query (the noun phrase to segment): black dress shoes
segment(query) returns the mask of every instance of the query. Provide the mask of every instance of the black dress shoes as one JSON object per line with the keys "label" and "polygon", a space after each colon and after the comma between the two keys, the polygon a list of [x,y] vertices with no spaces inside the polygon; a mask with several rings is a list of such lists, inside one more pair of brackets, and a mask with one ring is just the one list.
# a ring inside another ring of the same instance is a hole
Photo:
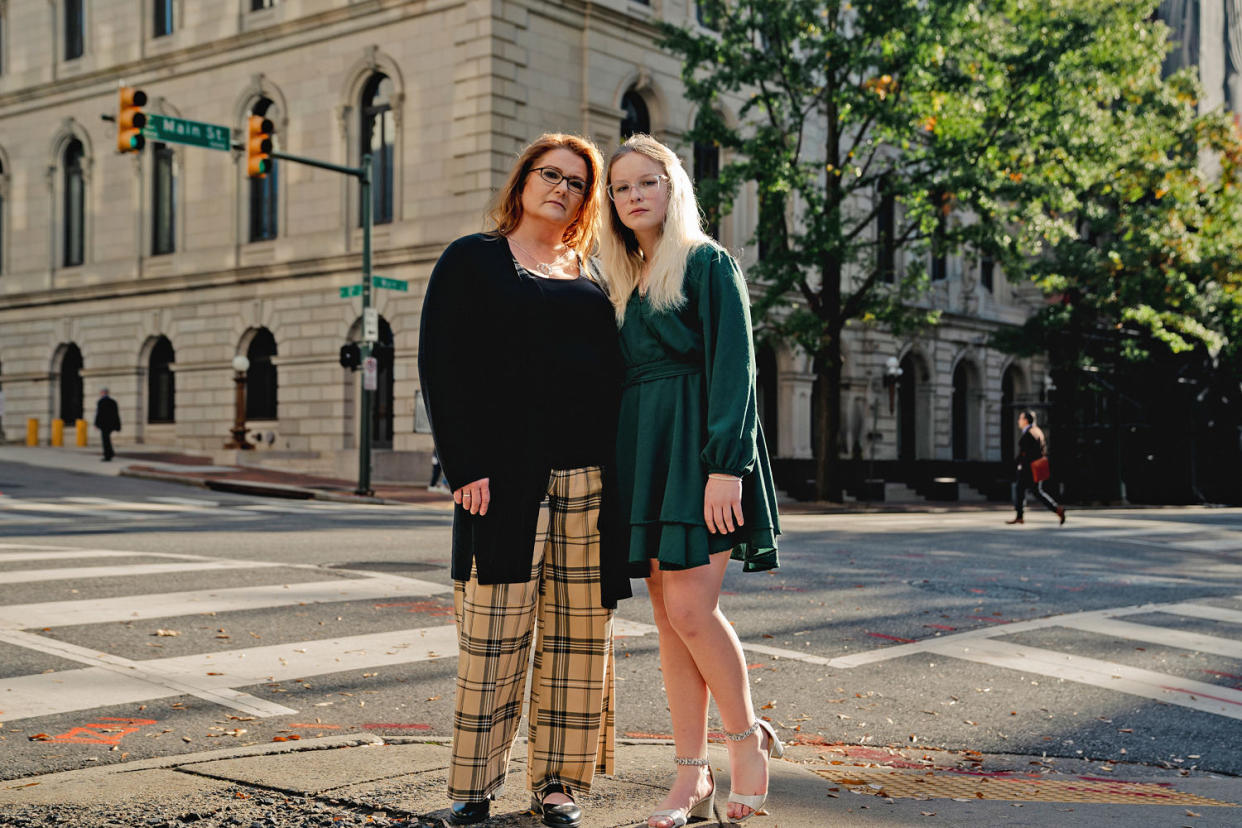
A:
{"label": "black dress shoes", "polygon": [[[541,816],[542,824],[554,828],[577,828],[581,825],[582,817],[582,810],[575,802],[551,805],[545,805],[539,796],[532,795],[532,807],[535,814]],[[549,785],[544,790],[542,794],[543,799],[554,793],[560,793],[568,796],[572,796],[570,788],[558,783]]]}
{"label": "black dress shoes", "polygon": [[452,825],[472,825],[488,819],[490,812],[490,799],[476,802],[456,802],[452,803],[448,820]]}

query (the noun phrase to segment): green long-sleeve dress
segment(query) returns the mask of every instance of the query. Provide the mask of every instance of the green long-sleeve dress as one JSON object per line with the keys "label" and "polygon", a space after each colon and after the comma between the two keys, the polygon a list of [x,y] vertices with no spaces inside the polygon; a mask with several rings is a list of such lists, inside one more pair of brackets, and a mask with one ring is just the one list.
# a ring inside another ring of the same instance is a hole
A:
{"label": "green long-sleeve dress", "polygon": [[[637,290],[629,299],[619,337],[626,373],[618,430],[617,474],[621,516],[628,516],[629,560],[633,576],[649,575],[649,559],[656,558],[664,571],[706,565],[711,554],[732,549],[732,558],[743,561],[745,571],[767,570],[778,566],[777,537],[780,532],[774,483],[758,417],[754,352],[747,289],[738,265],[722,248],[704,244],[689,255],[684,281],[685,304],[672,311],[656,312]],[[724,473],[741,477],[744,525],[729,535],[708,533],[703,514],[704,487],[709,473]]]}

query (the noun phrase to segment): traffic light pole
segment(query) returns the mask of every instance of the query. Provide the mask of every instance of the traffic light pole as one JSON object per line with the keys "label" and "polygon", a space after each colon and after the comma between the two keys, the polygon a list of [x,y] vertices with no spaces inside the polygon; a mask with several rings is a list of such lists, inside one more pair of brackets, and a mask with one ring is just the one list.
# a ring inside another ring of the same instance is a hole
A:
{"label": "traffic light pole", "polygon": [[[370,154],[362,155],[360,167],[348,167],[318,160],[289,154],[273,150],[268,154],[272,158],[324,169],[355,177],[360,181],[360,208],[363,232],[362,247],[362,278],[361,291],[364,334],[360,349],[363,366],[373,353],[372,341],[365,336],[366,319],[372,306],[372,233],[373,220],[371,191],[372,187],[372,158]],[[371,466],[372,454],[371,413],[373,409],[375,391],[366,389],[365,368],[364,372],[359,429],[359,469],[356,495],[371,495]]]}

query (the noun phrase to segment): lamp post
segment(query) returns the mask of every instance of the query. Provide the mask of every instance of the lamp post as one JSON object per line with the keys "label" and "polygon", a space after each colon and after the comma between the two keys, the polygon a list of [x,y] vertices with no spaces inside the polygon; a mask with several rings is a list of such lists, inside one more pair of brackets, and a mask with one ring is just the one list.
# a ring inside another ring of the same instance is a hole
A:
{"label": "lamp post", "polygon": [[890,415],[894,413],[895,392],[898,381],[903,374],[903,371],[897,358],[890,356],[886,361],[885,373],[883,379],[884,384],[888,390],[889,406]]}
{"label": "lamp post", "polygon": [[[873,399],[872,406],[873,422],[871,431],[868,435],[870,446],[870,470],[868,479],[865,486],[868,500],[883,500],[883,481],[876,478],[875,473],[876,450],[878,442],[883,438],[878,426],[878,418],[880,403],[879,399]],[[896,357],[890,357],[886,361],[884,373],[881,378],[884,385],[888,390],[890,416],[894,409],[894,399],[896,384],[903,372]]]}
{"label": "lamp post", "polygon": [[247,372],[250,366],[250,360],[245,355],[236,355],[232,361],[232,367],[234,371],[235,393],[235,402],[234,423],[231,432],[234,438],[223,446],[227,449],[237,449],[248,450],[253,449],[253,445],[246,440],[246,392]]}

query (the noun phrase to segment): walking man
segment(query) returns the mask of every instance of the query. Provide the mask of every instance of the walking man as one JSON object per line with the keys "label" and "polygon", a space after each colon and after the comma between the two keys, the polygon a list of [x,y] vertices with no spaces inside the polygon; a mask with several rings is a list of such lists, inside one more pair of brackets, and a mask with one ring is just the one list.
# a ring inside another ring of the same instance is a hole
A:
{"label": "walking man", "polygon": [[113,459],[115,453],[113,449],[111,438],[112,432],[121,430],[121,422],[118,405],[109,395],[109,390],[105,387],[100,393],[95,415],[94,424],[100,430],[104,454],[102,460],[106,462]]}
{"label": "walking man", "polygon": [[1009,524],[1024,524],[1024,508],[1027,490],[1032,489],[1045,506],[1057,515],[1061,524],[1065,523],[1065,509],[1056,502],[1043,488],[1043,478],[1036,480],[1031,466],[1035,461],[1045,458],[1047,454],[1047,442],[1044,434],[1036,424],[1036,414],[1028,409],[1019,412],[1018,423],[1021,430],[1021,435],[1018,442],[1017,467],[1017,478],[1014,502],[1016,517],[1005,522]]}

